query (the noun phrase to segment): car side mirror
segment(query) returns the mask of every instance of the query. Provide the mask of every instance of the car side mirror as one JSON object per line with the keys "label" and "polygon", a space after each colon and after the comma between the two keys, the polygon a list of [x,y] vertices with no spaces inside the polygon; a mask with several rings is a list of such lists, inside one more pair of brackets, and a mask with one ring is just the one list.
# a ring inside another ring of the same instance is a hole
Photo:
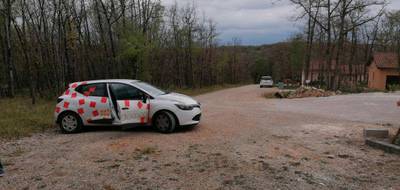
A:
{"label": "car side mirror", "polygon": [[143,103],[147,103],[148,96],[145,94],[143,94],[142,97],[142,101]]}

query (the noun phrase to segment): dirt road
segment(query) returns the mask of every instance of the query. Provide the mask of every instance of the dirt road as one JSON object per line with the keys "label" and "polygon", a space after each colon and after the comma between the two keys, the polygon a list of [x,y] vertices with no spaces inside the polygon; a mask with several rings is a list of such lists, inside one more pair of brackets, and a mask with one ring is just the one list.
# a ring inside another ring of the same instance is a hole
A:
{"label": "dirt road", "polygon": [[[169,135],[158,134],[149,129],[136,129],[125,131],[106,129],[91,131],[75,135],[62,135],[57,130],[12,142],[2,143],[0,147],[0,157],[6,166],[6,176],[0,179],[0,189],[140,189],[395,189],[400,187],[400,161],[399,156],[388,154],[381,151],[372,149],[363,144],[362,129],[371,126],[376,127],[375,123],[400,124],[400,111],[392,108],[398,95],[355,95],[318,99],[288,100],[268,100],[260,96],[269,89],[260,89],[255,86],[245,86],[239,88],[229,89],[196,97],[204,105],[203,122],[193,130],[181,129],[177,133]],[[364,106],[377,108],[369,110],[348,99],[367,102]],[[370,119],[377,116],[384,119]],[[349,102],[356,104],[352,107]]]}

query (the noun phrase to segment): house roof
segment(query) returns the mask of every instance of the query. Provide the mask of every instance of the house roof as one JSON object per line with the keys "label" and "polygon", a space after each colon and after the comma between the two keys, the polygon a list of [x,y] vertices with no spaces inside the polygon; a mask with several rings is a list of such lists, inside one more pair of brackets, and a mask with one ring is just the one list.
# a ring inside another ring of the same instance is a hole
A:
{"label": "house roof", "polygon": [[378,53],[375,53],[374,56],[374,61],[376,65],[379,69],[395,69],[399,68],[398,57],[399,56],[395,53],[389,53],[382,52]]}

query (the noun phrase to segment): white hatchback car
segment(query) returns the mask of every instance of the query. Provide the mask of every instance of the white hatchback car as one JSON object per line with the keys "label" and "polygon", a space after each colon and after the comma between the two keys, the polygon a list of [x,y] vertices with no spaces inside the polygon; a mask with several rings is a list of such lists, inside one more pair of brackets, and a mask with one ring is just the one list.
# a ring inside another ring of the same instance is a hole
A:
{"label": "white hatchback car", "polygon": [[155,126],[161,133],[170,133],[174,131],[177,126],[194,126],[200,123],[201,115],[201,110],[200,103],[190,97],[180,94],[166,92],[144,82],[133,80],[98,80],[96,81],[89,81],[72,83],[63,95],[58,98],[55,113],[55,121],[64,133],[75,133],[80,131],[83,126],[121,126],[125,125],[142,126]]}
{"label": "white hatchback car", "polygon": [[260,88],[269,87],[273,87],[274,85],[274,81],[273,81],[271,76],[262,76],[260,82]]}

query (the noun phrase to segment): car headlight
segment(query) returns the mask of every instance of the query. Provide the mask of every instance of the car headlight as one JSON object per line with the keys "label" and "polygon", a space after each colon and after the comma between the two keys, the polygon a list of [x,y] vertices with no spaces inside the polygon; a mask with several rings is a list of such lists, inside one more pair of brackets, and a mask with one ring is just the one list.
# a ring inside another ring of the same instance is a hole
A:
{"label": "car headlight", "polygon": [[192,105],[177,104],[175,104],[179,109],[184,110],[193,110],[194,106]]}

